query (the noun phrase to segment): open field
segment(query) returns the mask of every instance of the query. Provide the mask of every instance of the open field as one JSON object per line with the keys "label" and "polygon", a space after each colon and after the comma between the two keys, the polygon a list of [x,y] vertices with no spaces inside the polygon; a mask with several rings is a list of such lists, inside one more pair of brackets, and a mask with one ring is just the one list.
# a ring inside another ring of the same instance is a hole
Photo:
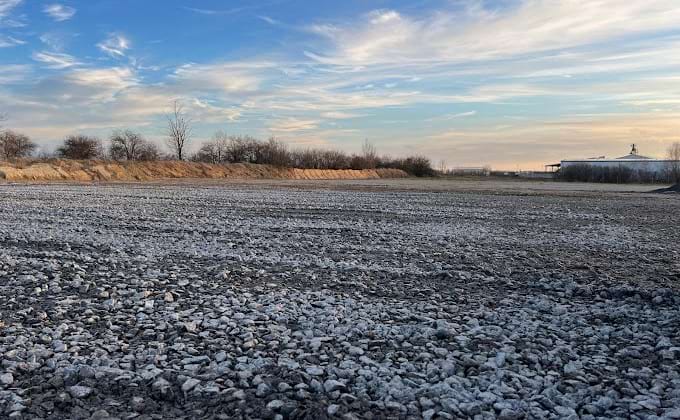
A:
{"label": "open field", "polygon": [[639,193],[655,187],[484,181],[442,181],[407,179],[360,181],[255,181],[72,185],[0,185],[0,418],[117,418],[427,418],[680,418],[680,199],[676,196]]}

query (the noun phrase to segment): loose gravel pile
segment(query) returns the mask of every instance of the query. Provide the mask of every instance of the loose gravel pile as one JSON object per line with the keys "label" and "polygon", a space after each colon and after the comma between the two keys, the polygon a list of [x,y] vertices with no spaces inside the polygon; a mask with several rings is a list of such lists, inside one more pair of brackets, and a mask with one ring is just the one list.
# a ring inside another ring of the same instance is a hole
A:
{"label": "loose gravel pile", "polygon": [[244,186],[218,187],[66,186],[0,186],[0,417],[58,419],[263,418],[441,418],[510,419],[535,418],[680,418],[680,200],[663,195],[537,196],[445,193],[307,190]]}

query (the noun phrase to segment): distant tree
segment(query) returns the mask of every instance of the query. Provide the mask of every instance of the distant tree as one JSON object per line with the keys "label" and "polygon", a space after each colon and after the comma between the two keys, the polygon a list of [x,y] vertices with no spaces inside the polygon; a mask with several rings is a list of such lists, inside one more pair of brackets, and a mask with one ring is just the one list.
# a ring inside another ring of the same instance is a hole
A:
{"label": "distant tree", "polygon": [[29,137],[25,135],[8,130],[0,132],[0,152],[3,158],[9,161],[21,158],[29,157],[34,152],[37,147],[37,145],[31,141]]}
{"label": "distant tree", "polygon": [[366,139],[365,140],[362,146],[362,155],[364,162],[365,169],[371,169],[377,166],[378,157],[377,152],[375,146]]}
{"label": "distant tree", "polygon": [[447,170],[447,164],[445,160],[443,159],[442,158],[439,162],[439,164],[438,169],[441,174],[446,174]]}
{"label": "distant tree", "polygon": [[406,158],[401,161],[400,169],[404,170],[404,171],[417,177],[427,177],[435,175],[435,171],[432,167],[431,162],[428,158],[421,156],[411,156]]}
{"label": "distant tree", "polygon": [[197,152],[190,158],[192,161],[216,164],[220,162],[219,157],[219,153],[215,149],[215,145],[212,141],[208,141],[203,143]]}
{"label": "distant tree", "polygon": [[103,155],[103,147],[100,139],[84,135],[73,135],[67,137],[64,141],[63,145],[57,149],[57,155],[62,158],[78,160],[83,160],[101,158]]}
{"label": "distant tree", "polygon": [[319,154],[320,154],[317,150],[311,149],[305,149],[301,150],[292,151],[291,156],[292,166],[303,169],[319,169],[321,164]]}
{"label": "distant tree", "polygon": [[117,160],[130,160],[128,161],[140,160],[140,156],[142,152],[146,142],[142,135],[131,130],[118,130],[113,133],[110,139],[109,153],[112,159]]}
{"label": "distant tree", "polygon": [[1,112],[0,113],[0,130],[1,132],[3,127],[2,123],[6,121],[7,119],[7,115],[5,113]]}
{"label": "distant tree", "polygon": [[321,167],[329,169],[348,169],[350,166],[350,160],[348,156],[341,152],[336,150],[326,150],[321,152],[320,159],[321,157]]}
{"label": "distant tree", "polygon": [[220,130],[214,134],[212,142],[214,146],[214,160],[218,163],[226,162],[227,158],[229,145],[229,138],[226,132]]}
{"label": "distant tree", "polygon": [[289,153],[285,144],[277,140],[273,136],[265,142],[260,144],[256,151],[256,163],[272,165],[282,167],[289,166],[291,159]]}
{"label": "distant tree", "polygon": [[136,160],[141,161],[156,161],[161,159],[161,155],[156,144],[146,141],[140,145],[137,156]]}
{"label": "distant tree", "polygon": [[676,184],[680,184],[680,142],[676,142],[669,146],[667,153],[667,157],[669,161],[669,169],[671,180]]}
{"label": "distant tree", "polygon": [[236,163],[242,162],[253,163],[257,163],[257,152],[260,146],[260,142],[256,139],[247,135],[245,136],[230,136],[228,141],[226,161]]}
{"label": "distant tree", "polygon": [[192,160],[202,162],[216,164],[225,162],[229,160],[229,137],[225,132],[220,130],[214,134],[211,140],[203,143],[197,153],[192,158]]}
{"label": "distant tree", "polygon": [[183,105],[178,101],[174,101],[172,110],[170,114],[166,115],[167,121],[167,144],[173,152],[177,160],[184,160],[185,150],[191,138],[192,134],[191,121],[184,111]]}

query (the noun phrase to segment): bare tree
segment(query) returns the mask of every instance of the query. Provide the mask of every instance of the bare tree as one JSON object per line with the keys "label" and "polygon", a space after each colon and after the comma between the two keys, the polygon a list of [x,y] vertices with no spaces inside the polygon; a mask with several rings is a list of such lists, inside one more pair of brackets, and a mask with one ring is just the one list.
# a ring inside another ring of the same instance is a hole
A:
{"label": "bare tree", "polygon": [[667,153],[667,157],[669,161],[669,170],[672,181],[676,184],[680,184],[680,142],[676,142],[669,146]]}
{"label": "bare tree", "polygon": [[73,135],[66,138],[63,145],[57,149],[58,156],[68,159],[83,160],[101,158],[103,155],[102,141],[95,137],[91,137],[83,135]]}
{"label": "bare tree", "polygon": [[228,136],[224,131],[220,130],[214,134],[211,140],[203,143],[199,150],[191,159],[196,161],[217,164],[229,161],[229,155],[230,141]]}
{"label": "bare tree", "polygon": [[364,160],[365,168],[367,169],[371,169],[376,167],[378,158],[377,153],[375,146],[366,139],[365,140],[362,147],[362,156]]}
{"label": "bare tree", "polygon": [[176,158],[180,161],[184,159],[184,153],[192,135],[191,121],[184,111],[183,105],[178,101],[174,101],[172,113],[166,116],[168,124],[167,131],[167,141],[168,145],[174,153]]}
{"label": "bare tree", "polygon": [[217,154],[215,151],[215,146],[212,141],[208,141],[203,143],[197,152],[190,157],[190,160],[197,162],[210,163],[214,164],[219,162],[217,159]]}
{"label": "bare tree", "polygon": [[240,163],[238,162],[254,163],[258,163],[257,159],[258,157],[258,151],[260,148],[260,142],[253,137],[247,135],[243,136],[230,136],[228,141],[226,159],[229,162]]}
{"label": "bare tree", "polygon": [[227,158],[229,146],[229,138],[226,132],[219,130],[221,131],[216,132],[213,138],[213,141],[215,149],[215,160],[219,163],[226,162]]}
{"label": "bare tree", "polygon": [[128,161],[138,160],[143,147],[146,142],[140,133],[125,129],[127,130],[118,130],[113,133],[110,139],[109,153],[112,159],[117,160],[130,160]]}
{"label": "bare tree", "polygon": [[[0,123],[5,122],[7,119],[7,115],[4,113],[0,112]],[[1,131],[3,127],[1,123],[0,126],[0,131]]]}
{"label": "bare tree", "polygon": [[439,166],[438,169],[439,171],[442,175],[447,173],[447,164],[445,160],[443,159],[442,158],[439,162]]}
{"label": "bare tree", "polygon": [[271,137],[265,143],[260,143],[257,152],[256,163],[272,165],[282,167],[289,166],[291,159],[286,144],[279,141],[275,138]]}
{"label": "bare tree", "polygon": [[29,157],[34,152],[37,147],[37,145],[31,141],[28,136],[8,130],[6,131],[0,132],[0,152],[5,160],[9,161],[21,158]]}

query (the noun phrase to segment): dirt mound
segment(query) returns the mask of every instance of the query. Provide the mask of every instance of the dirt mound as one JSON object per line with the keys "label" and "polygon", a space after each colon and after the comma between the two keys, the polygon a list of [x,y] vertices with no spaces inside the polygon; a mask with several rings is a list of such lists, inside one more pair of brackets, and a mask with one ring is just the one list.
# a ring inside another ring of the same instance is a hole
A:
{"label": "dirt mound", "polygon": [[676,184],[676,185],[666,188],[658,189],[651,192],[655,193],[680,193],[680,184]]}
{"label": "dirt mound", "polygon": [[12,181],[137,181],[186,178],[224,179],[365,179],[400,178],[408,176],[405,172],[397,169],[333,170],[286,168],[263,165],[241,163],[220,165],[190,162],[168,161],[142,162],[80,161],[64,160],[50,160],[46,161],[30,161],[13,164],[0,162],[0,179]]}

